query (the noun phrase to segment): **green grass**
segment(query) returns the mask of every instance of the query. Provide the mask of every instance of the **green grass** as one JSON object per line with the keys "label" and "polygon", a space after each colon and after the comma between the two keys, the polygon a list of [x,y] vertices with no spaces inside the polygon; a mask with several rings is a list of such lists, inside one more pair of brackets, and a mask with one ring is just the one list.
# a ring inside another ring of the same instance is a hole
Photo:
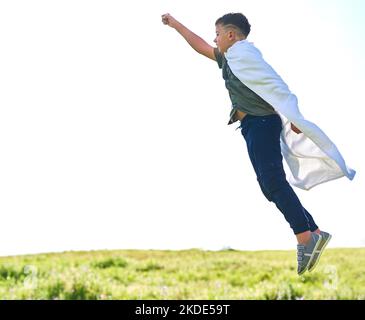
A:
{"label": "green grass", "polygon": [[269,251],[247,252],[230,250],[217,252],[197,250],[173,251],[137,250],[74,252],[8,257],[0,258],[0,299],[213,299],[358,299],[365,300],[365,248],[357,249],[327,249],[315,271],[299,277],[296,273],[296,251]]}

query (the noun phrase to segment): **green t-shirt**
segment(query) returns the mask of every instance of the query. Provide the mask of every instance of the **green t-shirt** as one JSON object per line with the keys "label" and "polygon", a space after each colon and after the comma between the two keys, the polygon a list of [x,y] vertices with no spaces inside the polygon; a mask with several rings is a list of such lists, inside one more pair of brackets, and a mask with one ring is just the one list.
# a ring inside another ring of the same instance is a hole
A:
{"label": "green t-shirt", "polygon": [[228,89],[229,94],[232,104],[232,108],[228,124],[232,124],[234,121],[234,114],[237,109],[246,113],[250,115],[259,116],[264,116],[276,113],[273,107],[254,92],[242,83],[232,72],[228,65],[226,58],[219,52],[218,48],[214,48],[214,53],[219,67],[222,71],[223,78],[225,81],[226,88]]}

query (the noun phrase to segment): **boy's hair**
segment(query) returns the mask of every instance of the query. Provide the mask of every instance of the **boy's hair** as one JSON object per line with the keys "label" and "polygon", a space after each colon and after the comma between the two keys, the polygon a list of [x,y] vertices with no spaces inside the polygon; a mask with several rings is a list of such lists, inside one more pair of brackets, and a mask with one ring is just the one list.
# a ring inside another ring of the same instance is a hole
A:
{"label": "boy's hair", "polygon": [[235,29],[241,33],[246,37],[248,36],[251,30],[251,26],[246,17],[241,13],[228,13],[219,18],[216,22],[215,25],[221,25],[225,27],[231,27]]}

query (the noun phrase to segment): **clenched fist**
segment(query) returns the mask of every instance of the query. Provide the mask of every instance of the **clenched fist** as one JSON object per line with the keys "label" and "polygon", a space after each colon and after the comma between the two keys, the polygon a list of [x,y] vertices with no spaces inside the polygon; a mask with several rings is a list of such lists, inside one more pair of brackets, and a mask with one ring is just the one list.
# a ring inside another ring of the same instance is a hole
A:
{"label": "clenched fist", "polygon": [[166,25],[171,26],[169,27],[175,28],[178,23],[178,21],[168,13],[167,14],[163,14],[162,17],[162,22]]}

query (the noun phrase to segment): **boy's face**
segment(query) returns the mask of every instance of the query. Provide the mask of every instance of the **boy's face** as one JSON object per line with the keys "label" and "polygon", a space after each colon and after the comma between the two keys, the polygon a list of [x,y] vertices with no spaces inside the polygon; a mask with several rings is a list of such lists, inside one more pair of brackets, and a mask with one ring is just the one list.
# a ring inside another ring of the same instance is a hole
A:
{"label": "boy's face", "polygon": [[235,41],[235,36],[233,32],[234,31],[228,31],[223,28],[225,27],[220,24],[216,25],[216,37],[214,40],[219,50],[222,54],[226,52],[227,52],[228,48],[232,46]]}

